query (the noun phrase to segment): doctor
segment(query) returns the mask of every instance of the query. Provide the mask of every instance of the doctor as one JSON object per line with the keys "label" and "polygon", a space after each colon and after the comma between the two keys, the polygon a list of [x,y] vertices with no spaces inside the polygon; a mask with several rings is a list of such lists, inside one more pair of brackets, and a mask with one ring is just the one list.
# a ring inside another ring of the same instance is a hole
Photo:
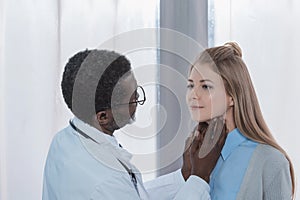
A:
{"label": "doctor", "polygon": [[61,84],[64,100],[75,117],[69,121],[69,125],[54,136],[49,150],[44,171],[43,200],[56,200],[119,199],[153,199],[160,192],[160,199],[210,199],[208,181],[211,173],[218,159],[226,137],[224,131],[213,149],[207,156],[199,158],[198,154],[203,141],[204,135],[200,126],[187,146],[191,149],[184,154],[184,164],[182,169],[154,180],[144,186],[139,171],[130,162],[131,154],[121,147],[113,135],[114,131],[120,129],[134,120],[137,104],[143,105],[146,99],[143,88],[139,86],[131,70],[130,62],[123,56],[113,51],[99,50],[85,50],[71,57],[65,67]]}

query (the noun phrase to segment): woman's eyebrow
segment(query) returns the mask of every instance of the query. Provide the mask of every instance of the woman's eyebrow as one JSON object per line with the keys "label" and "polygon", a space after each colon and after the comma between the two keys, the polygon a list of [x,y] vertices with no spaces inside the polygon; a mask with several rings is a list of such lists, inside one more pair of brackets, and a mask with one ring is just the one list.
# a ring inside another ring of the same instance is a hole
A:
{"label": "woman's eyebrow", "polygon": [[214,82],[208,79],[203,79],[199,81],[201,83],[205,82],[209,82],[214,83]]}

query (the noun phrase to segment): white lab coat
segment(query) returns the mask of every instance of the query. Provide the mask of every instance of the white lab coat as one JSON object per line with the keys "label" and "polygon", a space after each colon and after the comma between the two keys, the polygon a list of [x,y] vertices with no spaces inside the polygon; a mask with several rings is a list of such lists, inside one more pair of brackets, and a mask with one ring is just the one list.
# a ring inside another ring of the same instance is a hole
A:
{"label": "white lab coat", "polygon": [[[140,172],[130,162],[131,154],[119,146],[115,138],[103,133],[79,120],[78,118],[73,118],[73,124],[79,129],[95,140],[96,142],[82,136],[70,126],[67,127],[58,133],[53,139],[48,155],[44,172],[43,200],[84,200],[91,199],[95,200],[102,199],[108,200],[113,199],[143,200],[158,199],[162,200],[173,199],[191,199],[206,200],[210,199],[209,194],[209,186],[205,181],[196,176],[192,176],[185,182],[181,175],[180,170],[143,184]],[[136,190],[129,174],[120,161],[133,171],[137,180],[137,187],[138,191]]]}

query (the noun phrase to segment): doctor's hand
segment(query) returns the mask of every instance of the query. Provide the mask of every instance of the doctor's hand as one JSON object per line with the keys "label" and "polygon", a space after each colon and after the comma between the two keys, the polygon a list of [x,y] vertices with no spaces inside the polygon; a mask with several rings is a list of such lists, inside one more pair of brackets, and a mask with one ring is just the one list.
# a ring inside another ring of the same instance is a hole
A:
{"label": "doctor's hand", "polygon": [[210,179],[210,175],[216,164],[219,158],[227,136],[227,132],[225,123],[223,117],[219,117],[210,121],[210,122],[205,133],[199,132],[195,136],[190,148],[191,173],[191,175],[196,175],[203,179],[208,183]]}
{"label": "doctor's hand", "polygon": [[196,135],[202,134],[205,135],[205,133],[208,127],[208,124],[204,122],[203,123],[199,123],[191,134],[186,140],[185,142],[185,146],[183,156],[183,164],[181,170],[182,175],[185,180],[187,180],[191,174],[192,164],[191,165],[190,155],[190,151],[192,143],[194,140]]}
{"label": "doctor's hand", "polygon": [[219,117],[210,121],[209,125],[204,132],[200,131],[196,132],[190,148],[190,153],[191,175],[195,175],[200,177],[208,183],[209,183],[210,175],[216,164],[219,158],[227,136],[227,132],[225,123],[223,117]]}

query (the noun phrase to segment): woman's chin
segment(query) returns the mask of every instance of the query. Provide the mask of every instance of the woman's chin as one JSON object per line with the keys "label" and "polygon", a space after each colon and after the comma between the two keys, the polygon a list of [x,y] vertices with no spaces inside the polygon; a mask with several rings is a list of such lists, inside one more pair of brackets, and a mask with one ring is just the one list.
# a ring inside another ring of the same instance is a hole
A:
{"label": "woman's chin", "polygon": [[205,118],[197,116],[196,118],[196,116],[192,116],[192,120],[200,123],[204,122],[208,122],[213,118]]}

